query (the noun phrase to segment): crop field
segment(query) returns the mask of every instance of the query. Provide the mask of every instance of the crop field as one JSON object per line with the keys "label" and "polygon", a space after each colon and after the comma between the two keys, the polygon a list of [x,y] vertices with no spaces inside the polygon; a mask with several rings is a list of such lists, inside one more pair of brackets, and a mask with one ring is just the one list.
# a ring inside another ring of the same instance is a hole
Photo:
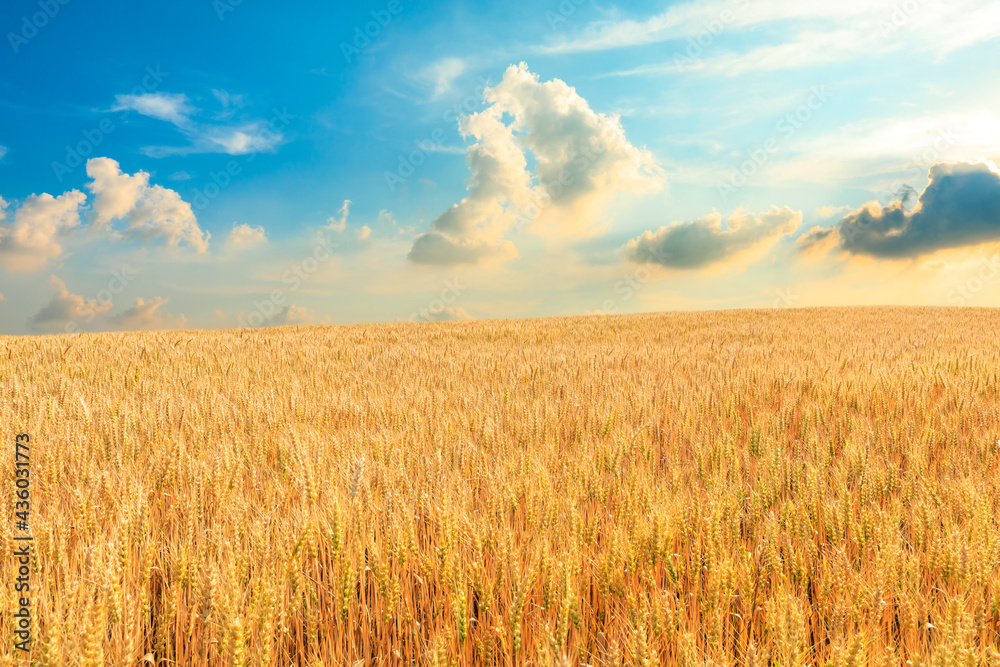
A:
{"label": "crop field", "polygon": [[[15,507],[15,435],[31,437],[32,665],[158,665],[1000,665],[1000,312],[991,309],[885,308],[762,310],[523,320],[0,338],[3,498]],[[15,610],[17,565],[9,556],[0,576],[4,610]],[[0,646],[0,664],[26,664],[11,638]],[[6,555],[18,549],[13,521],[4,520],[0,535]],[[5,612],[0,633],[14,637],[15,619]]]}

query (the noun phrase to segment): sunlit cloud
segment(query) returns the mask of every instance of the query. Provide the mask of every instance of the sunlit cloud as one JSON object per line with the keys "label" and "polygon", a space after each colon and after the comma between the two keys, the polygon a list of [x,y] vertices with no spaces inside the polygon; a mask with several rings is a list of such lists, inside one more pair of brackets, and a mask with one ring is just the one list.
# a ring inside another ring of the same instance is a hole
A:
{"label": "sunlit cloud", "polygon": [[[468,196],[435,218],[430,231],[417,238],[409,255],[412,262],[430,264],[472,264],[509,259],[519,256],[513,243],[503,235],[513,227],[564,238],[585,237],[601,232],[600,217],[607,204],[620,192],[654,192],[665,180],[650,153],[631,144],[626,138],[618,117],[594,112],[572,87],[557,79],[543,83],[523,64],[508,68],[500,84],[486,91],[487,109],[462,118],[461,131],[477,140],[468,150],[467,159],[472,174]],[[535,162],[534,170],[528,168],[528,152]]]}

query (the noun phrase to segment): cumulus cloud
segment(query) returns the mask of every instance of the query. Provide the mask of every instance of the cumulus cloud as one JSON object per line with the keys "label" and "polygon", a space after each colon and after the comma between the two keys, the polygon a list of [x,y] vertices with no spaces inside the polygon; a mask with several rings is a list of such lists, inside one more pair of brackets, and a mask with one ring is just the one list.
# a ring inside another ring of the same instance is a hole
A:
{"label": "cumulus cloud", "polygon": [[897,201],[885,206],[872,202],[842,218],[834,227],[815,228],[799,239],[799,249],[804,253],[833,246],[853,255],[865,255],[877,258],[912,258],[944,249],[979,245],[988,242],[1000,241],[1000,169],[992,162],[936,163],[929,171],[929,183],[919,197],[913,211],[906,211],[907,201]]}
{"label": "cumulus cloud", "polygon": [[246,223],[237,225],[235,222],[233,228],[228,236],[226,240],[226,247],[233,250],[240,250],[250,248],[266,242],[266,235],[263,226],[253,227]]}
{"label": "cumulus cloud", "polygon": [[149,185],[149,175],[141,171],[133,175],[122,173],[118,162],[106,157],[87,160],[87,173],[93,180],[86,186],[95,196],[93,225],[99,230],[108,227],[114,218],[126,221],[128,226],[123,235],[126,239],[137,238],[148,242],[158,240],[164,241],[169,248],[185,244],[200,253],[207,251],[210,235],[201,230],[190,204],[182,200],[177,192],[158,185]]}
{"label": "cumulus cloud", "polygon": [[73,294],[68,291],[64,282],[55,276],[51,276],[51,282],[58,290],[51,300],[37,313],[29,319],[28,324],[32,330],[42,333],[59,333],[70,332],[93,326],[97,319],[105,315],[112,307],[112,301],[99,302],[95,299],[87,300],[82,296]]}
{"label": "cumulus cloud", "polygon": [[660,189],[665,179],[648,151],[635,147],[627,139],[618,116],[595,113],[575,89],[558,79],[543,83],[522,64],[508,69],[501,84],[489,91],[487,98],[496,109],[514,117],[511,129],[517,132],[518,142],[530,150],[538,162],[533,173],[539,184],[534,193],[534,205],[541,207],[539,213],[527,212],[534,228],[550,228],[559,235],[590,235],[602,209],[619,192],[645,193]]}
{"label": "cumulus cloud", "polygon": [[168,303],[169,299],[161,297],[154,297],[153,299],[147,300],[136,298],[134,305],[108,319],[115,327],[124,330],[147,330],[180,329],[185,328],[187,320],[184,315],[174,316],[161,307]]}
{"label": "cumulus cloud", "polygon": [[95,158],[87,161],[86,172],[93,181],[86,186],[95,196],[93,203],[94,215],[91,222],[92,229],[99,231],[107,227],[112,220],[125,218],[135,207],[149,186],[149,174],[141,171],[133,175],[122,173],[118,162],[108,158]]}
{"label": "cumulus cloud", "polygon": [[[16,211],[11,225],[0,226],[0,262],[9,272],[25,272],[38,269],[46,265],[48,261],[63,254],[59,240],[81,224],[79,210],[87,198],[79,191],[73,190],[56,197],[46,194],[28,196]],[[6,202],[0,201],[0,221],[6,221]]]}
{"label": "cumulus cloud", "polygon": [[[432,223],[430,231],[417,237],[409,254],[411,262],[429,264],[474,264],[517,257],[516,247],[503,236],[513,227],[530,228],[537,233],[569,237],[584,237],[602,231],[597,224],[605,206],[619,191],[646,192],[659,188],[664,180],[650,153],[628,143],[618,116],[595,113],[575,89],[558,79],[542,83],[524,64],[509,67],[500,83],[484,92],[488,108],[460,119],[460,130],[477,141],[467,149],[467,161],[471,175],[468,195],[438,216]],[[525,151],[530,151],[535,161],[534,169],[529,169]]]}
{"label": "cumulus cloud", "polygon": [[357,238],[361,241],[365,241],[370,237],[372,229],[367,225],[364,225],[356,230],[356,234]]}
{"label": "cumulus cloud", "polygon": [[646,231],[640,236],[628,242],[625,247],[625,257],[634,263],[658,265],[674,269],[688,270],[701,268],[722,262],[751,251],[773,244],[783,236],[793,233],[802,222],[802,214],[787,207],[781,208],[772,205],[771,210],[757,214],[739,211],[727,219],[724,229],[721,215],[714,213],[693,221],[676,223],[661,227],[656,231]]}

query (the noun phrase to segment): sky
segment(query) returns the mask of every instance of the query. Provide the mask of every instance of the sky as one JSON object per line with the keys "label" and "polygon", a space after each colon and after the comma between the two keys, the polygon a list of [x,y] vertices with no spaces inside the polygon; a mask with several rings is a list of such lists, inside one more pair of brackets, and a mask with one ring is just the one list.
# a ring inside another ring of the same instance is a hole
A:
{"label": "sky", "polygon": [[80,0],[7,0],[0,13],[0,335],[57,334],[96,331],[457,320],[717,309],[889,304],[1000,307],[1000,4],[989,0],[837,0],[708,0],[701,2],[446,2],[276,3],[257,0],[189,0],[87,3]]}

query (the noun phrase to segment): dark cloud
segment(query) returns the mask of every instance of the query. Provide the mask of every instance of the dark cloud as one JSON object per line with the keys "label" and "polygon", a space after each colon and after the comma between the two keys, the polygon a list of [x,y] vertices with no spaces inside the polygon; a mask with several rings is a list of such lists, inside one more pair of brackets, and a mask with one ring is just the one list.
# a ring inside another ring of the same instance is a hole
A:
{"label": "dark cloud", "polygon": [[929,171],[929,184],[920,195],[914,210],[908,213],[905,207],[911,197],[883,206],[870,204],[846,216],[835,226],[826,230],[815,230],[799,239],[800,249],[807,250],[815,246],[821,237],[838,236],[840,249],[855,255],[866,255],[879,258],[908,258],[932,253],[942,249],[970,246],[1000,240],[1000,175],[993,164],[964,162],[935,164]]}
{"label": "dark cloud", "polygon": [[676,269],[696,269],[723,261],[760,245],[776,242],[781,236],[795,232],[802,220],[802,214],[789,208],[772,207],[769,211],[755,215],[751,213],[735,214],[728,219],[723,230],[721,216],[715,213],[693,221],[677,223],[659,228],[656,232],[648,231],[628,243],[625,248],[626,258],[634,263],[655,264]]}
{"label": "dark cloud", "polygon": [[414,263],[440,265],[477,264],[488,258],[498,258],[502,259],[516,257],[518,253],[511,242],[504,240],[494,241],[452,237],[433,231],[418,235],[407,258]]}
{"label": "dark cloud", "polygon": [[799,237],[797,241],[798,245],[798,251],[805,254],[825,250],[830,243],[835,243],[837,238],[838,230],[836,226],[824,228],[816,226],[812,228],[805,234]]}

